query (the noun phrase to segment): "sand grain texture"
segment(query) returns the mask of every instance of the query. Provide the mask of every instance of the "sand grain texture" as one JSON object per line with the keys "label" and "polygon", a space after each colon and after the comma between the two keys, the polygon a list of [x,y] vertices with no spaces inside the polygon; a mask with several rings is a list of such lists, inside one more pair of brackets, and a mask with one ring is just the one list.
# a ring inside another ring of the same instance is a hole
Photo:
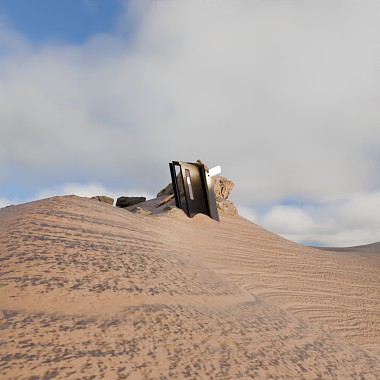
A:
{"label": "sand grain texture", "polygon": [[281,238],[238,216],[222,215],[220,224],[203,215],[190,219],[177,209],[147,216],[139,215],[85,198],[66,196],[0,209],[0,379],[253,379],[378,379],[380,375],[380,254],[375,249],[345,252],[324,251],[301,246]]}

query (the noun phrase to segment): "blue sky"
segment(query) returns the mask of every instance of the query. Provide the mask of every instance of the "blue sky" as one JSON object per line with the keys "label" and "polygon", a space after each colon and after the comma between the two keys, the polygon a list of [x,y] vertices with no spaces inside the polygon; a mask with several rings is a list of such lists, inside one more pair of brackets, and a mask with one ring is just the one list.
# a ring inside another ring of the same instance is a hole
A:
{"label": "blue sky", "polygon": [[236,186],[231,195],[241,214],[265,227],[294,241],[340,246],[380,242],[380,212],[379,55],[378,32],[380,4],[377,0],[285,1],[225,0],[216,1],[144,0],[0,0],[0,207],[49,196],[74,193],[85,196],[107,194],[112,196],[131,195],[153,196],[170,181],[168,162],[175,160],[194,161],[200,158],[210,166],[222,165],[222,174],[234,181]]}
{"label": "blue sky", "polygon": [[51,41],[80,44],[95,33],[108,33],[114,30],[116,21],[123,9],[121,1],[117,0],[5,0],[0,0],[0,13],[3,19],[12,29],[16,30],[26,36],[32,42],[37,44],[42,42]]}

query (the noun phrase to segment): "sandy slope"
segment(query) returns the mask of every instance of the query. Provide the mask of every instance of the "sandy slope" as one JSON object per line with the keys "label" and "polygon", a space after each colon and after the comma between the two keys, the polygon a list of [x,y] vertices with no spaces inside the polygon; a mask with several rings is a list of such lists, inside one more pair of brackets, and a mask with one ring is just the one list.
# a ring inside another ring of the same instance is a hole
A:
{"label": "sandy slope", "polygon": [[53,198],[0,210],[0,379],[94,378],[119,379],[168,379],[172,378],[269,379],[377,379],[380,375],[380,255],[375,252],[365,253],[322,251],[297,245],[268,232],[240,217],[223,215],[220,224],[202,215],[189,219],[178,209],[155,215],[141,216],[88,199],[70,196]]}
{"label": "sandy slope", "polygon": [[[200,221],[197,221],[194,233],[203,235],[197,252],[201,252],[199,256],[206,260],[217,273],[221,273],[235,284],[268,302],[277,305],[310,322],[328,331],[343,337],[351,342],[367,348],[380,355],[380,248],[376,253],[373,248],[377,244],[361,247],[355,252],[353,248],[334,251],[328,251],[301,246],[275,235],[240,217],[223,216],[221,225],[206,223],[208,228],[199,228]],[[207,250],[202,251],[201,244],[208,238]]]}

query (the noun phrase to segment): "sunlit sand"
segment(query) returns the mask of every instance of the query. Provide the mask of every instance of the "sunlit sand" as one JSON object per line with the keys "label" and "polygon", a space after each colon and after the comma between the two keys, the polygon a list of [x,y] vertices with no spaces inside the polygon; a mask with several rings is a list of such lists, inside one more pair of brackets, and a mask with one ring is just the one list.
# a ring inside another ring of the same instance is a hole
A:
{"label": "sunlit sand", "polygon": [[[0,210],[0,258],[1,262],[0,293],[0,379],[213,379],[378,379],[380,375],[380,248],[378,244],[345,251],[323,250],[298,245],[265,230],[240,216],[220,214],[220,224],[202,214],[190,219],[179,209],[167,207],[150,215],[140,215],[93,200],[74,196],[52,198]],[[156,200],[146,204],[153,209]]]}

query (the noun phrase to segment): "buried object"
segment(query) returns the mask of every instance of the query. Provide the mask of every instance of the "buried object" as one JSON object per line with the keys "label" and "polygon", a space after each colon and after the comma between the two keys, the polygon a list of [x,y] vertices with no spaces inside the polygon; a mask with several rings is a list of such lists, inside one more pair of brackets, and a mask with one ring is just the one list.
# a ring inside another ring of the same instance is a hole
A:
{"label": "buried object", "polygon": [[182,209],[190,217],[192,217],[199,213],[205,214],[217,221],[219,221],[219,217],[214,192],[214,187],[212,177],[220,172],[220,166],[216,167],[206,171],[205,165],[199,162],[195,163],[191,163],[179,161],[173,161],[169,164],[175,201],[177,207]]}

